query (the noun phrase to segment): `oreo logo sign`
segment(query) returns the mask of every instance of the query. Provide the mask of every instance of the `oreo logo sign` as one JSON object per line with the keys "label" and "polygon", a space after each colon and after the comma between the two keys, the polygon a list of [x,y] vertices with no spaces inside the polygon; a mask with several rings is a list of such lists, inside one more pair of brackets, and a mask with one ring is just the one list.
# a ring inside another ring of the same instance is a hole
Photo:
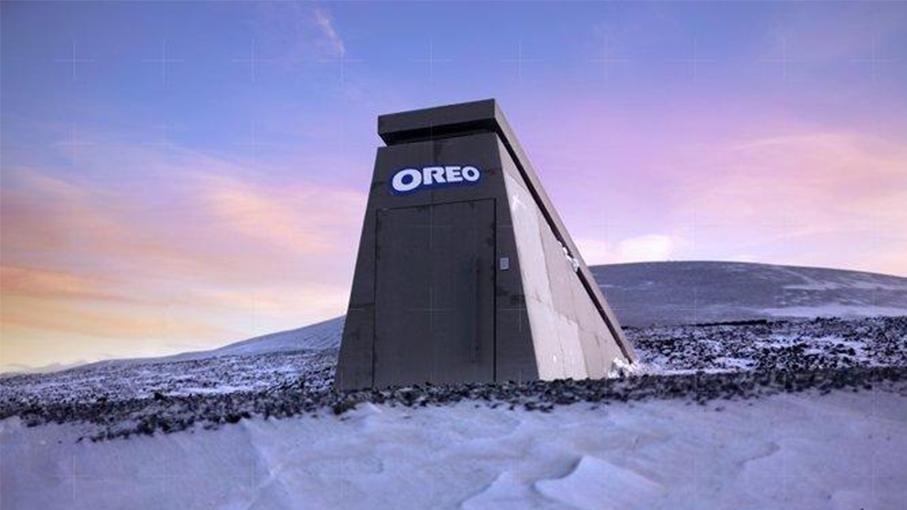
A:
{"label": "oreo logo sign", "polygon": [[390,189],[392,194],[404,194],[418,191],[424,188],[432,188],[452,186],[472,185],[477,183],[481,177],[481,173],[479,169],[473,166],[432,166],[419,169],[415,168],[405,168],[395,172],[390,182]]}

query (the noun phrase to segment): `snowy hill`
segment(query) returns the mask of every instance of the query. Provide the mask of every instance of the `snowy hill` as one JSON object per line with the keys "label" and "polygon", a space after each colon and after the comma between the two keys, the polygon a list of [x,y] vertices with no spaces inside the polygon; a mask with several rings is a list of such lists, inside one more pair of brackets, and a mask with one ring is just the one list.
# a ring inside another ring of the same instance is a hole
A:
{"label": "snowy hill", "polygon": [[319,350],[335,348],[339,346],[339,338],[343,325],[343,316],[295,329],[255,337],[227,345],[223,347],[207,351],[195,351],[157,359],[155,361],[182,361],[200,359],[215,356],[237,356],[299,350]]}
{"label": "snowy hill", "polygon": [[[99,368],[141,364],[178,362],[200,360],[217,357],[247,356],[300,351],[319,351],[339,348],[344,316],[297,328],[255,337],[226,345],[212,350],[187,352],[169,356],[145,358],[115,359],[101,361],[75,367],[79,369],[90,368]],[[51,370],[43,370],[30,373],[45,373]]]}
{"label": "snowy hill", "polygon": [[866,272],[819,268],[731,262],[684,262],[639,263],[593,266],[591,270],[622,325],[645,326],[656,324],[688,324],[757,319],[788,318],[893,316],[907,316],[907,278]]}

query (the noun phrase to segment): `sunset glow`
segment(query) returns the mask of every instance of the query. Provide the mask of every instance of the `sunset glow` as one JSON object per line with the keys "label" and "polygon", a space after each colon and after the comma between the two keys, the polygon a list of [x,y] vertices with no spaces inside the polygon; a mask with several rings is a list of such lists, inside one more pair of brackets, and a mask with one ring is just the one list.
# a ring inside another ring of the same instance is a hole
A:
{"label": "sunset glow", "polygon": [[0,371],[117,357],[153,356],[205,348],[338,316],[345,310],[376,146],[377,114],[490,97],[500,100],[588,264],[659,260],[733,260],[862,270],[907,275],[907,4],[667,3],[607,4],[196,3],[6,3],[2,5],[2,120]]}

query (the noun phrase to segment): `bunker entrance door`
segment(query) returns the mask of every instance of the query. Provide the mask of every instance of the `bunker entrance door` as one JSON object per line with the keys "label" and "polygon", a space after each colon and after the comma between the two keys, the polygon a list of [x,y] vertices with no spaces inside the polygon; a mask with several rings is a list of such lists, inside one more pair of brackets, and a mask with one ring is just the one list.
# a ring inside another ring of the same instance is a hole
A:
{"label": "bunker entrance door", "polygon": [[494,381],[494,333],[495,223],[494,200],[470,201],[378,210],[376,229],[376,288],[374,368],[374,385],[378,387],[422,381],[438,384],[467,381]]}

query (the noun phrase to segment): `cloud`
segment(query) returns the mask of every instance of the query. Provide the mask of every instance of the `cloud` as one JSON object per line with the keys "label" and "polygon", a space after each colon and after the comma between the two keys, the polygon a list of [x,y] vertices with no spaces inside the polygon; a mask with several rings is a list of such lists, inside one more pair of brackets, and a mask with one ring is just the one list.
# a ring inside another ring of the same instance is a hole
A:
{"label": "cloud", "polygon": [[627,261],[656,261],[667,260],[675,250],[676,242],[670,236],[658,234],[651,234],[623,240],[618,245],[618,253],[622,260]]}
{"label": "cloud", "polygon": [[[881,121],[876,126],[860,127],[860,121],[809,123],[790,114],[771,111],[771,103],[759,103],[764,111],[752,112],[741,98],[740,110],[705,109],[691,110],[683,99],[673,103],[677,111],[664,110],[653,124],[647,104],[628,112],[616,104],[605,107],[579,97],[533,118],[554,118],[556,122],[539,124],[525,145],[537,148],[535,161],[543,182],[589,262],[623,262],[618,246],[621,240],[651,234],[667,235],[683,243],[673,246],[672,259],[723,260],[743,254],[758,262],[834,267],[907,275],[907,261],[901,240],[907,236],[907,149],[902,126]],[[849,119],[855,115],[849,106],[834,114]]]}
{"label": "cloud", "polygon": [[302,62],[318,59],[338,59],[346,56],[347,47],[337,28],[333,17],[325,7],[297,2],[269,2],[260,4],[254,27],[256,41],[260,42],[262,51],[268,54],[271,61],[283,63],[288,66],[295,66]]}
{"label": "cloud", "polygon": [[229,228],[250,239],[268,243],[301,254],[326,254],[340,249],[336,242],[337,230],[352,226],[351,219],[360,217],[365,204],[365,195],[359,192],[322,186],[310,185],[276,189],[252,185],[233,178],[209,175],[201,177],[200,194],[203,205]]}
{"label": "cloud", "polygon": [[333,20],[329,13],[324,8],[316,6],[311,10],[316,24],[320,30],[323,37],[332,51],[337,57],[341,57],[345,56],[346,51],[344,43],[334,26]]}
{"label": "cloud", "polygon": [[[776,130],[771,136],[751,136],[715,146],[712,150],[699,153],[695,163],[699,168],[695,175],[675,181],[672,217],[683,219],[695,234],[697,252],[724,257],[744,251],[769,262],[849,268],[902,274],[907,271],[907,262],[891,263],[898,258],[878,254],[897,254],[899,233],[907,222],[907,208],[903,207],[907,194],[907,145],[900,141],[854,132],[788,128]],[[689,168],[693,161],[680,161],[679,166]]]}
{"label": "cloud", "polygon": [[603,240],[591,238],[581,238],[576,241],[583,259],[589,264],[618,263],[661,261],[669,260],[677,254],[678,249],[684,244],[682,240],[674,236],[662,234],[647,234],[621,240],[612,248]]}
{"label": "cloud", "polygon": [[132,299],[130,294],[118,294],[108,291],[115,286],[113,281],[104,277],[89,277],[65,271],[1,264],[0,269],[0,279],[4,295],[22,295],[39,298],[110,300],[123,300]]}
{"label": "cloud", "polygon": [[896,206],[907,191],[907,145],[865,135],[837,132],[801,132],[786,135],[750,139],[714,149],[702,164],[713,171],[699,179],[688,180],[676,191],[687,198],[681,207],[705,223],[735,224],[742,227],[757,225],[777,226],[791,235],[796,235],[831,230],[837,231],[887,225],[893,227],[907,220],[905,209]]}
{"label": "cloud", "polygon": [[[844,268],[907,275],[907,260],[904,256],[907,234],[907,148],[901,140],[860,132],[789,125],[759,128],[759,133],[730,133],[705,147],[688,144],[664,145],[660,159],[649,163],[659,165],[660,181],[650,184],[643,175],[653,170],[637,165],[623,186],[646,189],[629,196],[635,199],[627,207],[610,209],[597,218],[589,213],[579,219],[577,232],[608,232],[607,238],[578,234],[582,254],[591,263],[610,263],[648,260],[681,259],[727,260],[744,259],[759,262]],[[608,196],[595,203],[610,203],[622,198]],[[645,201],[638,200],[642,196],[652,197]]]}
{"label": "cloud", "polygon": [[584,262],[589,265],[607,263],[612,262],[612,254],[606,242],[602,240],[593,238],[577,238],[574,240]]}
{"label": "cloud", "polygon": [[[273,170],[173,147],[165,151],[109,142],[98,143],[93,157],[80,161],[79,173],[34,167],[5,168],[0,206],[3,241],[0,247],[0,290],[4,356],[16,363],[44,364],[52,360],[97,359],[103,353],[116,356],[152,355],[170,352],[174,346],[205,348],[260,333],[289,328],[342,313],[348,294],[358,236],[365,204],[365,193],[339,185],[295,179],[290,185],[249,176],[274,174]],[[41,339],[51,339],[69,347],[53,350]],[[120,175],[116,180],[96,176]]]}

